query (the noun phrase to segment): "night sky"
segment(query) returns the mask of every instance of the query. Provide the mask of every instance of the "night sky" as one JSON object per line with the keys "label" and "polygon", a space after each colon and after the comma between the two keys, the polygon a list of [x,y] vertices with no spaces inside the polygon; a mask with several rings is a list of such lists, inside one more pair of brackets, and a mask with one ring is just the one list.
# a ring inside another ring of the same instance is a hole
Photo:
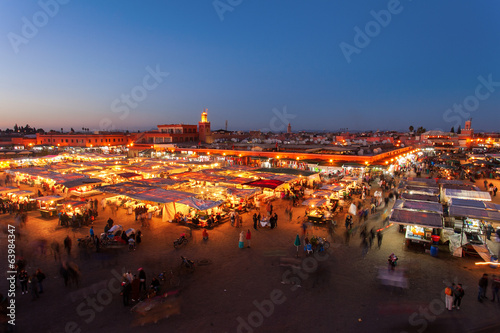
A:
{"label": "night sky", "polygon": [[92,130],[107,129],[150,129],[158,124],[177,123],[196,124],[206,107],[213,129],[223,128],[227,119],[230,130],[261,130],[284,131],[288,121],[294,130],[408,130],[409,126],[448,130],[472,116],[474,129],[498,132],[500,120],[500,1],[417,0],[392,1],[204,0],[137,1],[57,0],[26,1],[0,0],[0,47],[0,128],[12,128],[15,123],[51,129],[88,127]]}

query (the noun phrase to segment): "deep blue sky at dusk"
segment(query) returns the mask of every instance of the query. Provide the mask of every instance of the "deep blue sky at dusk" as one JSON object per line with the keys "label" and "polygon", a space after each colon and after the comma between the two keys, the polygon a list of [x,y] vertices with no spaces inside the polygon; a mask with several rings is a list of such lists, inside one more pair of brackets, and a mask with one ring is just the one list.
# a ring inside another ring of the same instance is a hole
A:
{"label": "deep blue sky at dusk", "polygon": [[[266,129],[284,130],[284,123],[290,121],[294,130],[383,129],[407,130],[409,126],[448,129],[472,116],[474,129],[498,131],[500,122],[500,1],[420,0],[385,1],[223,0],[119,1],[73,0],[59,7],[57,13],[44,14],[41,3],[52,3],[57,0],[28,1],[0,0],[0,115],[0,128],[12,128],[15,123],[50,129],[87,127],[94,130],[112,127],[119,129],[148,129],[164,123],[198,123],[203,108],[207,107],[212,129],[223,128],[226,119],[230,130]],[[385,27],[369,22],[375,20],[370,11],[387,10],[389,5],[394,12]],[[372,37],[367,45],[355,42],[355,26],[364,32],[368,22]],[[347,44],[355,51],[346,58],[340,46]],[[157,68],[163,73],[157,81],[147,75]],[[453,104],[465,104],[470,111],[453,109]],[[127,106],[121,97],[135,93]],[[214,3],[231,8],[217,12]],[[36,33],[25,26],[38,23]]]}

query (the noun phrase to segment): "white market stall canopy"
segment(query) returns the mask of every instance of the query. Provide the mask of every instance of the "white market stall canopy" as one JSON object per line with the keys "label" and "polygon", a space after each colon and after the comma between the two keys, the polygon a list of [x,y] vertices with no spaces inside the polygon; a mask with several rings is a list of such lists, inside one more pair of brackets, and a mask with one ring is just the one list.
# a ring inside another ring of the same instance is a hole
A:
{"label": "white market stall canopy", "polygon": [[422,212],[403,209],[394,209],[391,213],[389,218],[389,222],[397,224],[411,225],[415,225],[432,228],[443,228],[443,222],[442,215],[438,213]]}
{"label": "white market stall canopy", "polygon": [[326,199],[322,198],[311,198],[302,202],[302,205],[309,206],[309,205],[318,207],[326,203]]}
{"label": "white market stall canopy", "polygon": [[221,205],[225,202],[221,200],[219,201],[215,201],[198,199],[194,197],[188,197],[190,198],[183,199],[176,202],[176,204],[180,203],[201,211],[207,210]]}
{"label": "white market stall canopy", "polygon": [[133,199],[153,202],[158,203],[167,203],[174,202],[197,195],[193,193],[171,190],[166,190],[161,188],[149,186],[140,186],[137,184],[128,182],[126,183],[122,183],[115,185],[104,186],[96,188],[96,190],[107,193],[110,193],[127,196]]}
{"label": "white market stall canopy", "polygon": [[65,198],[60,196],[54,195],[56,196],[45,196],[36,198],[37,201],[46,202],[55,201],[59,201],[65,199]]}
{"label": "white market stall canopy", "polygon": [[434,202],[419,201],[409,200],[398,200],[394,203],[393,209],[403,209],[415,211],[421,211],[432,212],[440,214],[443,214],[443,207],[440,203]]}
{"label": "white market stall canopy", "polygon": [[472,200],[467,200],[454,198],[450,200],[450,206],[456,206],[467,207],[483,209],[487,209],[491,210],[500,211],[500,205],[491,202]]}
{"label": "white market stall canopy", "polygon": [[451,199],[463,199],[470,200],[487,201],[491,201],[491,197],[489,193],[488,192],[480,191],[474,191],[454,189],[445,189],[444,192],[444,199],[447,201]]}
{"label": "white market stall canopy", "polygon": [[467,207],[453,206],[449,206],[449,216],[458,217],[465,217],[482,220],[500,221],[500,212],[498,211],[482,209],[478,208]]}
{"label": "white market stall canopy", "polygon": [[426,201],[433,202],[439,202],[439,200],[438,196],[430,195],[414,194],[406,193],[402,193],[401,198],[408,200]]}
{"label": "white market stall canopy", "polygon": [[343,186],[335,185],[325,185],[321,187],[322,190],[335,191],[339,191],[344,189],[344,187]]}
{"label": "white market stall canopy", "polygon": [[16,191],[19,189],[16,187],[12,187],[8,186],[10,187],[0,187],[0,194],[9,193],[14,192],[12,191]]}
{"label": "white market stall canopy", "polygon": [[254,196],[256,194],[261,192],[260,188],[244,189],[230,188],[226,188],[227,193],[240,198],[250,198]]}
{"label": "white market stall canopy", "polygon": [[407,185],[404,190],[408,193],[413,194],[432,195],[438,195],[439,193],[439,188],[437,187],[427,187],[429,186],[423,187],[419,186]]}

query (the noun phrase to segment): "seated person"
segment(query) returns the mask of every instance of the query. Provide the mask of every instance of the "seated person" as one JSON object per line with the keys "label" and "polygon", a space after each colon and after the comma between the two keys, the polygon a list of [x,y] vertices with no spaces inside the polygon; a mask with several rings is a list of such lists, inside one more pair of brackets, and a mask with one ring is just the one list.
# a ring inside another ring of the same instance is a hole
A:
{"label": "seated person", "polygon": [[199,223],[200,222],[198,217],[196,216],[192,218],[192,223],[198,225]]}
{"label": "seated person", "polygon": [[156,277],[153,277],[150,287],[151,289],[155,290],[156,294],[157,293],[159,292],[160,284],[160,283]]}

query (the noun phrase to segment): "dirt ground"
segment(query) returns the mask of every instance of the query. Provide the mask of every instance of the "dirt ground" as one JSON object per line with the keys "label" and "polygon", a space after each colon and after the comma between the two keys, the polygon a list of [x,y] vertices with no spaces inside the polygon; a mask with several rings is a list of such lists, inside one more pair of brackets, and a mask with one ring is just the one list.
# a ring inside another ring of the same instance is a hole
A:
{"label": "dirt ground", "polygon": [[[344,239],[344,215],[337,216],[338,225],[331,235],[324,226],[311,226],[306,234],[326,237],[332,245],[322,256],[306,256],[301,245],[296,259],[295,237],[302,234],[303,207],[294,208],[292,222],[285,217],[284,209],[290,202],[277,200],[273,204],[279,216],[278,227],[272,230],[266,228],[252,229],[251,213],[243,215],[243,228],[237,228],[225,223],[209,231],[209,241],[203,241],[200,230],[194,230],[188,244],[175,249],[172,242],[186,229],[181,226],[156,219],[145,229],[121,208],[113,220],[127,229],[131,227],[143,230],[143,241],[135,251],[124,250],[82,251],[76,246],[77,238],[88,235],[89,226],[75,229],[57,226],[57,219],[42,219],[38,211],[29,213],[29,219],[16,242],[17,255],[26,257],[28,273],[33,273],[38,267],[45,271],[44,293],[33,302],[29,294],[21,295],[19,287],[16,297],[16,332],[199,332],[436,332],[441,331],[464,332],[499,332],[500,304],[489,302],[477,302],[477,283],[483,272],[494,274],[500,270],[474,264],[479,258],[454,258],[442,247],[437,258],[417,249],[405,249],[403,236],[395,225],[385,229],[381,249],[374,245],[363,259],[358,231],[346,245]],[[192,272],[181,271],[179,288],[171,288],[166,282],[162,287],[164,291],[178,291],[178,295],[167,296],[168,303],[153,309],[144,317],[130,311],[132,306],[124,307],[118,286],[121,273],[129,270],[134,273],[142,266],[149,282],[153,276],[179,266],[181,255],[200,263]],[[61,242],[68,234],[73,241],[72,253],[67,259],[79,265],[82,275],[80,285],[65,287],[59,272],[60,263],[55,260],[49,248],[44,254],[38,246],[40,239]],[[377,276],[380,269],[386,270],[387,257],[394,252],[399,258],[398,271],[404,271],[409,281],[408,289],[383,286]],[[444,288],[449,282],[462,283],[466,293],[460,310],[444,310]],[[248,229],[252,232],[251,248],[238,249],[238,234]],[[2,271],[7,272],[7,235],[2,233],[0,240],[2,254],[0,264]],[[99,211],[99,218],[93,223],[97,234],[102,232],[111,210]],[[368,220],[368,229],[382,227],[381,215],[389,208],[382,208]],[[13,215],[0,215],[1,226],[14,223]],[[0,282],[0,290],[5,296],[8,286],[4,277]],[[297,266],[280,266],[280,262]]]}

